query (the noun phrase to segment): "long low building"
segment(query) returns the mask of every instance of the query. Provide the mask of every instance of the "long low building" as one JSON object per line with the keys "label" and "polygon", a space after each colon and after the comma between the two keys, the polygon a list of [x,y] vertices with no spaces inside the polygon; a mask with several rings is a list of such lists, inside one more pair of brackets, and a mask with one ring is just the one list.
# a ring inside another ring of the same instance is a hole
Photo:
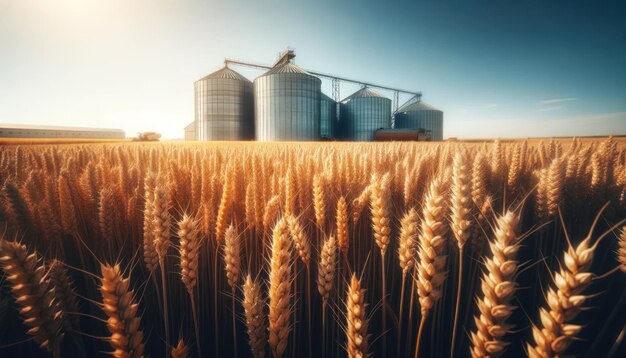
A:
{"label": "long low building", "polygon": [[72,127],[56,126],[38,125],[16,124],[6,124],[0,123],[0,137],[7,138],[82,138],[105,139],[125,139],[125,132],[119,129],[90,128],[86,127]]}

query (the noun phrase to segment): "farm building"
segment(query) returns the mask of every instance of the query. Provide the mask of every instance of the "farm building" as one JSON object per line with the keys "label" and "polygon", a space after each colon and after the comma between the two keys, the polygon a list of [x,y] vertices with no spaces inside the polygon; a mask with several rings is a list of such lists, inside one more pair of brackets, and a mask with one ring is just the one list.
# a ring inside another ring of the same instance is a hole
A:
{"label": "farm building", "polygon": [[0,137],[7,138],[81,138],[104,139],[125,139],[125,132],[119,129],[112,129],[77,127],[52,126],[42,125],[12,124],[4,124],[0,123]]}
{"label": "farm building", "polygon": [[193,121],[185,127],[185,131],[184,140],[187,141],[192,141],[196,140],[196,123],[197,122]]}

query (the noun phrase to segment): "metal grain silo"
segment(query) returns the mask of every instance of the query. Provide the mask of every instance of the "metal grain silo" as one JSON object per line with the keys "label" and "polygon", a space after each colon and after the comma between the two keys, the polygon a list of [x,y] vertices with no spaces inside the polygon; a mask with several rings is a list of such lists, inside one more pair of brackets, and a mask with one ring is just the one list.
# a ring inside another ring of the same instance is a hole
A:
{"label": "metal grain silo", "polygon": [[391,100],[383,96],[377,92],[367,87],[364,87],[342,101],[339,125],[342,139],[350,141],[370,141],[374,140],[374,132],[381,128],[391,128]]}
{"label": "metal grain silo", "polygon": [[443,112],[423,102],[415,100],[411,100],[400,108],[399,108],[395,115],[394,127],[400,129],[418,129],[422,128],[428,131],[430,131],[432,140],[443,141]]}
{"label": "metal grain silo", "polygon": [[288,61],[278,65],[254,80],[254,89],[256,128],[256,138],[260,141],[314,141],[320,139],[320,114],[321,80]]}
{"label": "metal grain silo", "polygon": [[254,128],[253,83],[246,78],[228,67],[225,67],[199,80],[194,83],[195,107],[196,139],[201,141],[214,140],[233,141],[254,139]]}
{"label": "metal grain silo", "polygon": [[320,114],[321,118],[320,126],[321,138],[326,139],[331,139],[336,138],[336,128],[337,120],[336,103],[334,100],[322,93],[321,96]]}

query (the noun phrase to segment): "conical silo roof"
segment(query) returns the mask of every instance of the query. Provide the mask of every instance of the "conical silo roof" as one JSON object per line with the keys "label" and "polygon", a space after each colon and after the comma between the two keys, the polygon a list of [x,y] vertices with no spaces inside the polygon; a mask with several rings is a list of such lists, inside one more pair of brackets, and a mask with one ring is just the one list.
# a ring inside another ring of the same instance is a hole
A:
{"label": "conical silo roof", "polygon": [[214,79],[230,79],[248,82],[252,82],[242,75],[226,66],[225,67],[202,78],[201,80]]}
{"label": "conical silo roof", "polygon": [[420,101],[413,101],[408,103],[407,103],[400,107],[397,111],[398,112],[411,112],[428,110],[437,111],[442,111],[430,105]]}
{"label": "conical silo roof", "polygon": [[269,70],[261,76],[279,73],[298,73],[302,74],[311,75],[311,74],[294,64],[290,62],[286,62],[286,63],[281,64]]}
{"label": "conical silo roof", "polygon": [[364,87],[362,88],[351,95],[345,98],[342,102],[345,102],[355,98],[372,97],[387,98],[378,92],[368,87]]}

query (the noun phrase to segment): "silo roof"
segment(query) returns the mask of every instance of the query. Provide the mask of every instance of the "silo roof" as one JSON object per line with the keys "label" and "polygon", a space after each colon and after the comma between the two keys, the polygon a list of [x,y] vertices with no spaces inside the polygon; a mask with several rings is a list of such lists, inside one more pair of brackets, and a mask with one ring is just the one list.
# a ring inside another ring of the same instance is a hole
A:
{"label": "silo roof", "polygon": [[265,73],[264,72],[263,76],[277,73],[299,73],[308,75],[312,75],[311,74],[299,67],[292,63],[288,62],[281,64],[269,70]]}
{"label": "silo roof", "polygon": [[412,101],[414,102],[407,103],[405,104],[396,111],[399,112],[411,112],[429,110],[440,111],[442,111],[430,105],[420,101]]}
{"label": "silo roof", "polygon": [[370,97],[376,97],[389,99],[376,91],[368,87],[363,87],[361,89],[344,99],[342,102],[348,101],[355,98]]}
{"label": "silo roof", "polygon": [[230,79],[248,82],[251,82],[247,78],[235,71],[226,66],[225,67],[202,78],[201,80],[212,79]]}

